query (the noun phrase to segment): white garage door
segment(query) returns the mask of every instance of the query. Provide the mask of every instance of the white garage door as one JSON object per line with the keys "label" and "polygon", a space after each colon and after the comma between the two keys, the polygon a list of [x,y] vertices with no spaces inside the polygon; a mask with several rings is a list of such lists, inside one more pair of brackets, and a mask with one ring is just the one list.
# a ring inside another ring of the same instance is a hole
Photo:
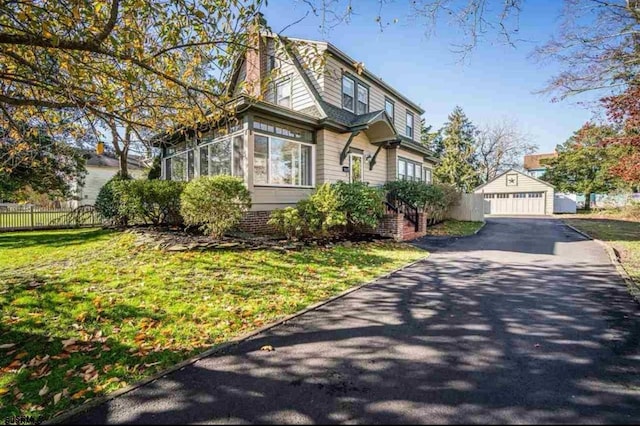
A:
{"label": "white garage door", "polygon": [[485,213],[491,214],[514,215],[545,215],[545,192],[519,192],[517,193],[485,193],[484,195],[486,208]]}

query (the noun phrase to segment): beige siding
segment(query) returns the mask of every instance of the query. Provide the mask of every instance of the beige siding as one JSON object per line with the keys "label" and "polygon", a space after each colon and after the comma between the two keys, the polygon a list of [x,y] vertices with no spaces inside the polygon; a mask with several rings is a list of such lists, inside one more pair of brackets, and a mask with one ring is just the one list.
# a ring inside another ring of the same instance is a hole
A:
{"label": "beige siding", "polygon": [[[316,168],[317,183],[321,184],[326,182],[349,181],[349,172],[342,172],[342,167],[348,165],[348,159],[342,166],[340,163],[340,155],[349,138],[349,133],[342,134],[333,132],[326,130],[318,131],[317,146],[317,170]],[[383,185],[387,180],[387,150],[383,149],[379,153],[374,166],[372,170],[369,169],[369,163],[365,162],[363,171],[364,181],[372,185]],[[364,133],[360,133],[351,143],[351,148],[363,150],[365,158],[368,154],[374,156],[377,146],[370,144],[368,139]]]}
{"label": "beige siding", "polygon": [[[287,79],[291,82],[291,109],[296,110],[300,110],[315,106],[313,95],[307,88],[303,79],[298,70],[294,64],[292,59],[286,53],[281,46],[278,46],[276,53],[278,60],[279,67],[275,69],[270,77],[273,81],[267,88],[264,99],[268,102],[275,103],[275,83]],[[268,43],[268,53],[271,54],[271,50],[276,49],[272,43]]]}
{"label": "beige siding", "polygon": [[420,119],[420,114],[415,110],[386,90],[377,83],[363,75],[357,75],[353,67],[349,67],[336,58],[331,56],[327,58],[326,67],[321,94],[324,100],[338,107],[342,107],[342,77],[343,71],[350,72],[364,83],[369,86],[369,110],[372,111],[384,110],[385,96],[395,103],[394,125],[400,135],[406,136],[406,114],[408,110],[414,114],[414,135],[413,140],[420,141],[420,135],[419,127]]}
{"label": "beige siding", "polygon": [[548,185],[519,172],[513,171],[509,173],[518,173],[518,181],[516,186],[506,186],[506,175],[505,173],[474,192],[478,193],[507,193],[530,192],[545,192],[545,210],[546,214],[553,214],[554,188]]}
{"label": "beige siding", "polygon": [[307,188],[270,187],[268,186],[254,186],[252,191],[252,209],[250,210],[256,211],[271,210],[295,205],[299,201],[309,196],[313,191],[313,189]]}

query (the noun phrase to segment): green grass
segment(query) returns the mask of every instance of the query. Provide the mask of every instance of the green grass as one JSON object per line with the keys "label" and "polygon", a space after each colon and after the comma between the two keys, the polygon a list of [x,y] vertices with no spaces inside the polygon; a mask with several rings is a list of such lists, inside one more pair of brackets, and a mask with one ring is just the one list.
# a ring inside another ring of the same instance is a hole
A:
{"label": "green grass", "polygon": [[0,234],[0,418],[18,414],[51,416],[173,365],[216,344],[224,342],[422,257],[428,253],[407,245],[393,242],[361,243],[283,253],[263,250],[168,253],[135,246],[134,235],[92,229]]}
{"label": "green grass", "polygon": [[471,235],[477,231],[482,226],[483,222],[475,222],[452,220],[445,220],[444,222],[427,228],[427,235],[442,236],[464,236]]}
{"label": "green grass", "polygon": [[620,254],[621,260],[625,268],[629,274],[636,282],[640,283],[640,221],[617,219],[615,215],[611,214],[607,217],[603,216],[601,212],[590,214],[583,213],[569,218],[562,217],[565,222],[588,234],[594,238],[599,239],[608,243],[616,249]]}

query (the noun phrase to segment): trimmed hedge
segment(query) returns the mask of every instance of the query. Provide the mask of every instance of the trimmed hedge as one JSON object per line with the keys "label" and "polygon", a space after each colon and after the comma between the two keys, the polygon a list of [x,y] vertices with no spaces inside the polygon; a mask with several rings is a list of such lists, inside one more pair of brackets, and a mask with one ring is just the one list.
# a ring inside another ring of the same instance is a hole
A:
{"label": "trimmed hedge", "polygon": [[444,184],[428,184],[417,181],[400,180],[386,183],[384,186],[385,190],[402,198],[426,213],[429,219],[436,222],[443,220],[448,212],[459,200],[460,194],[453,186]]}

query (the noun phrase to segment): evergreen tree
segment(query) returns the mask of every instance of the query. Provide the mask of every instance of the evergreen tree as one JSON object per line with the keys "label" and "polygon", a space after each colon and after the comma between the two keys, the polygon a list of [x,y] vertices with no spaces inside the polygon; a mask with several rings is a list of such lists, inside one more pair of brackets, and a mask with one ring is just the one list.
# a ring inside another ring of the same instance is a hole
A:
{"label": "evergreen tree", "polygon": [[421,143],[426,146],[432,151],[434,152],[437,157],[441,156],[443,151],[442,140],[442,131],[440,130],[434,131],[432,125],[426,125],[424,117],[421,120]]}
{"label": "evergreen tree", "polygon": [[458,105],[449,116],[448,121],[443,128],[442,149],[440,156],[441,162],[435,169],[435,176],[439,182],[452,185],[462,191],[469,192],[479,184],[479,177],[477,161],[475,155],[475,138],[478,131]]}

